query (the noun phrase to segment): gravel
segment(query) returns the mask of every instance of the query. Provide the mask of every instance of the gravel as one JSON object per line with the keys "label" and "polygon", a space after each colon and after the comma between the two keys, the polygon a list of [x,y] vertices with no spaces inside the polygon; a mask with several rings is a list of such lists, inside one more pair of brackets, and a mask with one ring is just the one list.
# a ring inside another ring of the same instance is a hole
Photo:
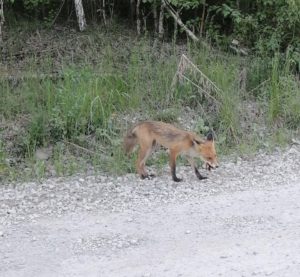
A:
{"label": "gravel", "polygon": [[68,178],[55,178],[42,181],[18,184],[6,184],[0,187],[0,276],[256,276],[300,276],[300,145],[294,145],[283,151],[278,150],[271,154],[259,153],[254,158],[242,159],[229,158],[222,160],[218,169],[210,172],[202,172],[210,178],[200,182],[189,167],[178,167],[178,176],[183,177],[183,182],[177,184],[171,180],[168,167],[163,168],[157,177],[151,180],[141,180],[134,174],[116,177],[100,175],[88,176],[81,175]]}

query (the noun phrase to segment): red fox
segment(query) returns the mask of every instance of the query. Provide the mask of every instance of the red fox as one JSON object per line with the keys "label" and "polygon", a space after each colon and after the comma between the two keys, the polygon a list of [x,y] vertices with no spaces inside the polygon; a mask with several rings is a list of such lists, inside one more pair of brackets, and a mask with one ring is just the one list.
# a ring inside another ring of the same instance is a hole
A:
{"label": "red fox", "polygon": [[179,154],[185,155],[199,180],[208,178],[200,174],[193,159],[195,157],[200,157],[205,162],[208,169],[218,167],[217,157],[212,133],[209,133],[205,139],[200,138],[197,134],[187,131],[179,129],[170,124],[156,121],[146,121],[136,125],[130,129],[124,139],[124,148],[126,153],[130,154],[136,145],[140,145],[136,167],[139,175],[143,179],[153,177],[147,174],[145,167],[146,162],[157,144],[169,149],[169,162],[171,170],[172,179],[176,182],[183,180],[176,176],[176,159]]}

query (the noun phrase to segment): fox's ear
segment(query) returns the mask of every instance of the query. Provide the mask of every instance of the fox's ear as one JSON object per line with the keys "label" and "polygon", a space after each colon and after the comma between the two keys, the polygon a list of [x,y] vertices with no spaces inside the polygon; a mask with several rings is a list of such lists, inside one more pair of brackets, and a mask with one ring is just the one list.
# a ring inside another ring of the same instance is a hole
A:
{"label": "fox's ear", "polygon": [[213,141],[214,140],[212,132],[209,132],[207,135],[207,140],[209,141]]}

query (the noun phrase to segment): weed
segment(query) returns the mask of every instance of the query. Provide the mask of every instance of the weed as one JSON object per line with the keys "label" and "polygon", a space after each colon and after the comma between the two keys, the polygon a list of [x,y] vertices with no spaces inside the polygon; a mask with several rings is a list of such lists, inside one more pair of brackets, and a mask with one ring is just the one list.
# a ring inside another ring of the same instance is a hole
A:
{"label": "weed", "polygon": [[8,171],[9,173],[9,168],[7,164],[6,157],[6,153],[4,148],[4,144],[1,139],[0,142],[0,182],[2,178],[2,176],[7,175]]}
{"label": "weed", "polygon": [[170,108],[172,109],[165,109],[162,111],[157,111],[159,112],[153,111],[153,117],[152,115],[153,120],[166,122],[168,123],[172,123],[177,122],[177,119],[179,115],[178,110],[176,111],[177,110]]}
{"label": "weed", "polygon": [[36,160],[33,167],[34,168],[34,172],[35,176],[38,180],[40,180],[45,177],[46,167],[45,162],[40,160]]}
{"label": "weed", "polygon": [[280,98],[279,74],[279,59],[278,55],[276,55],[273,60],[272,64],[271,81],[269,96],[269,115],[270,121],[274,121],[279,116],[281,107]]}
{"label": "weed", "polygon": [[283,127],[285,125],[290,128],[298,128],[300,121],[300,87],[298,82],[294,76],[290,73],[289,68],[289,57],[287,56],[285,61],[280,63],[279,55],[275,55],[273,59],[272,66],[272,71],[271,75],[270,82],[266,87],[268,104],[269,120],[271,124],[275,123],[279,126]]}

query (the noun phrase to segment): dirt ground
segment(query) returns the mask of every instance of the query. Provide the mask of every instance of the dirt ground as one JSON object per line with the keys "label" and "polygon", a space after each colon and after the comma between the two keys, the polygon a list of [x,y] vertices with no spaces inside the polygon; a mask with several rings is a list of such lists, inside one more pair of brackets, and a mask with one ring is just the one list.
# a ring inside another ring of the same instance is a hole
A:
{"label": "dirt ground", "polygon": [[182,183],[172,183],[167,167],[152,180],[140,181],[134,173],[120,177],[98,176],[78,176],[70,178],[49,179],[40,183],[8,184],[0,187],[0,277],[17,276],[143,276],[295,276],[300,276],[300,147],[295,145],[283,151],[278,150],[271,154],[258,153],[254,158],[233,160],[223,159],[218,169],[211,172],[204,172],[210,179],[203,181],[198,181],[189,167],[179,167],[177,176],[185,178]]}

